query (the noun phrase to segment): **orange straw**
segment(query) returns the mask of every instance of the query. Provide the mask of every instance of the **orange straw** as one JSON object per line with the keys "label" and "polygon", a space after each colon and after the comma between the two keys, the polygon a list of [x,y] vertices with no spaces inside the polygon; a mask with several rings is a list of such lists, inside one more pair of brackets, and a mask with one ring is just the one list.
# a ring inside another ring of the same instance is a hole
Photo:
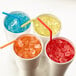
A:
{"label": "orange straw", "polygon": [[50,32],[50,42],[52,39],[52,31],[43,21],[39,18],[36,19],[41,22]]}
{"label": "orange straw", "polygon": [[16,41],[17,40],[14,40],[2,46],[0,46],[0,49],[2,49],[10,45]]}

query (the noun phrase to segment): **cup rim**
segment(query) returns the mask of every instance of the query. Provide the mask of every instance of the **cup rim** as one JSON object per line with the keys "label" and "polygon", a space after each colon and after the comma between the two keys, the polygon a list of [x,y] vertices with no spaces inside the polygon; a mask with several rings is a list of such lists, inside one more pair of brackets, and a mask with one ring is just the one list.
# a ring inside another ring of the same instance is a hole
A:
{"label": "cup rim", "polygon": [[[50,14],[44,13],[46,14],[42,14],[36,17],[37,18],[40,16],[45,15],[49,15],[55,17],[57,20],[58,18],[58,20],[60,23],[60,30],[58,30],[58,32],[54,35],[52,36],[53,38],[57,36],[60,32],[62,28],[62,24],[59,18],[52,14]],[[33,27],[33,31],[39,36],[43,37],[44,38],[50,38],[50,36],[45,36],[38,33],[36,31],[34,27],[33,21],[32,23]]]}
{"label": "cup rim", "polygon": [[[15,33],[10,31],[6,29],[5,25],[4,25],[4,29],[9,32],[15,34],[20,34],[26,31],[30,28],[31,24],[31,22],[29,28],[24,31],[19,33]],[[30,21],[31,19],[28,14],[22,11],[13,11],[8,13],[17,12],[21,12],[25,14],[25,15],[29,17]],[[5,22],[5,20],[7,16],[5,16],[4,20]],[[4,22],[2,23],[4,24]]]}
{"label": "cup rim", "polygon": [[[47,53],[46,52],[46,47],[49,41],[45,44],[45,54],[49,61],[50,61],[56,64],[61,65],[67,64],[71,62],[72,62],[72,61],[75,57],[76,54],[75,53],[76,53],[75,50],[74,44],[71,42],[72,41],[68,39],[63,37],[56,37],[62,39],[63,39],[67,41],[72,45],[74,49],[74,56],[68,61],[64,63],[59,63],[55,61],[48,57]],[[56,39],[55,37],[54,39]]]}
{"label": "cup rim", "polygon": [[[36,36],[32,34],[22,34],[25,35],[31,35],[36,37],[40,42],[42,47],[41,51],[38,55],[34,57],[29,59],[23,58],[19,56],[15,53],[14,49],[13,47],[13,52],[16,57],[20,59],[30,61],[28,60],[33,60],[37,58],[42,54],[43,50],[43,44],[41,39]],[[14,48],[14,43],[13,46]]]}

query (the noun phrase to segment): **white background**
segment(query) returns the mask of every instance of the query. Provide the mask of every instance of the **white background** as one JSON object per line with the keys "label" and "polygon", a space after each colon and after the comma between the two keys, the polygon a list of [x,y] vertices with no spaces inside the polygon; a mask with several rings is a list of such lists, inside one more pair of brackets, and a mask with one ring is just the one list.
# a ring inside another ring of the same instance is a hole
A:
{"label": "white background", "polygon": [[[53,14],[55,15],[61,20],[62,24],[62,29],[60,35],[61,36],[65,37],[71,40],[74,44],[75,47],[76,45],[76,0],[0,0],[0,45],[5,44],[3,43],[7,43],[6,37],[5,35],[3,25],[4,27],[4,21],[5,15],[2,14],[3,11],[8,12],[8,13],[12,11],[23,11],[29,15],[31,19],[36,17],[41,14],[46,13]],[[17,70],[18,70],[16,66],[12,65],[15,64],[14,62],[10,61],[10,57],[8,52],[8,48],[10,47],[7,47],[1,50],[0,51],[0,76],[17,76],[16,73],[17,75]],[[76,56],[74,60],[68,69],[65,75],[66,76],[76,76]]]}

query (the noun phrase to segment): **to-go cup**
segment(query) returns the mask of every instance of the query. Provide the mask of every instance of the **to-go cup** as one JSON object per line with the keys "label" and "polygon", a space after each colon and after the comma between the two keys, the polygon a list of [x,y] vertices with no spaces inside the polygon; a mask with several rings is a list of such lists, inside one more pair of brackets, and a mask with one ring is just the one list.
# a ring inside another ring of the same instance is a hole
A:
{"label": "to-go cup", "polygon": [[[55,16],[50,14],[43,14],[39,16],[36,18],[40,18],[52,31],[52,35],[54,36],[52,36],[53,38],[58,36],[60,32],[61,28],[61,23],[59,19]],[[33,21],[33,28],[34,32],[33,30],[34,34],[35,34],[39,36],[42,40],[44,44],[49,40],[50,40],[50,33],[48,29],[41,23],[36,19],[34,20]]]}
{"label": "to-go cup", "polygon": [[47,43],[45,47],[46,52],[45,50],[45,52],[47,59],[50,64],[50,67],[49,76],[64,76],[65,73],[69,65],[70,65],[74,58],[75,54],[75,50],[73,44],[68,40],[64,38],[58,37],[59,38],[54,38],[52,41]]}
{"label": "to-go cup", "polygon": [[23,35],[22,35],[15,40],[18,40],[14,43],[13,50],[14,57],[16,61],[18,68],[19,68],[20,76],[34,76],[35,74],[36,69],[39,63],[41,55],[43,50],[43,46],[42,41],[33,35],[31,34],[25,34]]}
{"label": "to-go cup", "polygon": [[30,20],[29,16],[23,12],[21,11],[14,11],[8,14],[7,15],[4,20],[4,25],[5,29],[4,29],[6,36],[6,37],[8,41],[16,39],[19,35],[30,32],[30,24],[31,26],[30,22],[27,26],[23,27],[21,27],[21,25]]}

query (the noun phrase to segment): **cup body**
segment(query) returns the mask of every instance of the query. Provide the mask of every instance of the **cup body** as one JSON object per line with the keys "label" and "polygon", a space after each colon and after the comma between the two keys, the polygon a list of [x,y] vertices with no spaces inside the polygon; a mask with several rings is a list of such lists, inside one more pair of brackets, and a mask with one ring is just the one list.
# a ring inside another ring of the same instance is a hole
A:
{"label": "cup body", "polygon": [[[75,56],[75,53],[72,59],[71,60],[64,63],[59,63],[54,61],[50,58],[48,56],[46,52],[45,50],[45,52],[45,53],[47,60],[50,65],[50,67],[49,76],[64,76],[65,73],[69,66],[73,60]],[[71,41],[67,40],[68,39],[64,39],[66,40],[71,43],[73,43]],[[48,42],[47,42],[45,46],[45,49],[46,51],[46,47]],[[72,45],[74,44],[70,44]],[[74,49],[75,51],[75,48]]]}
{"label": "cup body", "polygon": [[73,61],[71,61],[68,63],[64,64],[60,64],[54,63],[51,61],[50,62],[50,73],[49,71],[50,76],[64,76],[65,73],[68,67],[71,63]]}
{"label": "cup body", "polygon": [[[41,43],[42,47],[41,52],[39,53],[40,54],[35,57],[30,59],[26,59],[22,58],[17,55],[16,54],[13,50],[12,50],[14,58],[19,69],[20,75],[20,76],[24,75],[22,76],[34,76],[35,74],[35,72],[39,64],[40,60],[43,50],[43,46],[42,41],[38,38]],[[12,49],[13,49],[13,48],[12,47]]]}

